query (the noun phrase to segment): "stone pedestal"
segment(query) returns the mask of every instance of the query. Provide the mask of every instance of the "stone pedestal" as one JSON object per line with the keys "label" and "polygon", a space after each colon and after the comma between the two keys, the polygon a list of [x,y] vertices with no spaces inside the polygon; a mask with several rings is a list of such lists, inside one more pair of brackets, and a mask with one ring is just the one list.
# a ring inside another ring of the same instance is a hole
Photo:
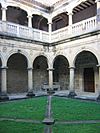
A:
{"label": "stone pedestal", "polygon": [[46,118],[43,120],[43,124],[49,125],[53,125],[55,122],[56,121],[52,118]]}
{"label": "stone pedestal", "polygon": [[69,98],[73,98],[78,95],[74,92],[76,91],[70,91],[68,95]]}

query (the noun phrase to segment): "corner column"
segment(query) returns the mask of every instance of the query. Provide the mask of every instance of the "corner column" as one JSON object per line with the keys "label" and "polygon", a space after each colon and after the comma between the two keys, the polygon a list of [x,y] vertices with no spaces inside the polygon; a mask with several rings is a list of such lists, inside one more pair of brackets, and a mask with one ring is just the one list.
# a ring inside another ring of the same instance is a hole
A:
{"label": "corner column", "polygon": [[34,96],[36,95],[33,93],[33,70],[32,72],[33,69],[32,68],[28,68],[28,92],[27,96],[31,97]]}
{"label": "corner column", "polygon": [[5,7],[3,7],[1,8],[2,12],[2,21],[6,21],[6,12],[7,8]]}
{"label": "corner column", "polygon": [[53,89],[53,70],[55,69],[51,68],[46,69],[48,70],[49,74],[49,88],[52,89]]}
{"label": "corner column", "polygon": [[28,27],[32,28],[32,15],[28,15],[30,16],[27,16],[28,20]]}
{"label": "corner column", "polygon": [[48,26],[49,36],[49,41],[51,44],[51,39],[52,27],[52,19],[50,19],[49,21],[48,19],[48,24],[49,28]]}
{"label": "corner column", "polygon": [[72,19],[72,15],[73,15],[72,11],[73,10],[69,11],[67,15],[69,16],[69,24],[68,22],[69,26],[69,34],[72,34],[72,26],[73,22]]}
{"label": "corner column", "polygon": [[3,24],[2,22],[3,26],[2,24],[3,28],[2,26],[2,31],[5,32],[7,31],[7,26],[6,19],[7,21],[6,12],[7,8],[5,7],[3,7],[1,8],[2,12],[2,18]]}
{"label": "corner column", "polygon": [[96,16],[97,26],[100,27],[100,0],[96,0],[95,2],[97,3],[97,15]]}
{"label": "corner column", "polygon": [[28,22],[29,32],[29,36],[28,34],[29,38],[33,38],[33,34],[32,27],[32,15],[29,14],[27,17],[28,18]]}
{"label": "corner column", "polygon": [[3,100],[8,100],[9,99],[7,95],[7,80],[6,76],[8,75],[6,75],[7,69],[9,67],[4,66],[6,67],[2,67],[0,68],[1,70],[1,90],[0,99]]}
{"label": "corner column", "polygon": [[76,96],[76,94],[74,88],[74,73],[75,67],[71,67],[69,68],[70,70],[70,78],[69,91],[68,97],[74,98],[72,97]]}

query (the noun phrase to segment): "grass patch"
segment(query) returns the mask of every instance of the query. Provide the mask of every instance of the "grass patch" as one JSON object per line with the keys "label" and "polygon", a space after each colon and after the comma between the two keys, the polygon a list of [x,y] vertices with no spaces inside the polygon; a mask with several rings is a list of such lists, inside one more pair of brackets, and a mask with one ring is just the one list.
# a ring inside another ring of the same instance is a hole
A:
{"label": "grass patch", "polygon": [[53,97],[52,102],[53,117],[57,120],[100,120],[100,105],[99,103],[91,102],[88,101],[88,102],[78,100],[72,99],[66,99],[57,97]]}
{"label": "grass patch", "polygon": [[45,113],[46,101],[46,97],[39,97],[37,98],[30,99],[20,100],[14,101],[2,103],[0,103],[0,117],[4,117],[17,118],[28,119],[39,120],[43,120]]}
{"label": "grass patch", "polygon": [[100,123],[96,123],[98,124],[80,124],[76,125],[78,124],[72,125],[55,125],[53,128],[54,133],[63,133],[61,132],[66,133],[100,133]]}
{"label": "grass patch", "polygon": [[[75,120],[100,120],[100,103],[92,102],[88,102],[72,99],[66,99],[57,97],[53,97],[52,100],[52,105],[53,117],[54,119],[59,121],[68,120],[72,121]],[[30,119],[42,121],[44,119],[46,110],[47,98],[45,97],[37,97],[39,98],[35,98],[22,100],[8,102],[0,103],[0,117],[4,117],[24,119]],[[44,126],[46,125],[40,124],[35,124],[22,122],[10,121],[4,120],[6,121],[0,121],[0,133],[44,133]],[[95,124],[54,124],[53,127],[53,133],[95,133],[99,133],[100,131],[100,123]]]}
{"label": "grass patch", "polygon": [[[0,133],[44,133],[44,127],[46,127],[42,124],[34,124],[21,122],[3,121],[1,122],[0,120]],[[73,124],[75,125],[67,124],[68,125],[64,124],[64,125],[61,124],[52,126],[53,128],[52,132],[55,133],[100,133],[100,123],[96,123],[98,124]]]}
{"label": "grass patch", "polygon": [[44,129],[44,125],[40,124],[36,125],[38,124],[25,123],[21,122],[15,122],[7,121],[3,121],[1,122],[0,120],[0,133],[43,133]]}

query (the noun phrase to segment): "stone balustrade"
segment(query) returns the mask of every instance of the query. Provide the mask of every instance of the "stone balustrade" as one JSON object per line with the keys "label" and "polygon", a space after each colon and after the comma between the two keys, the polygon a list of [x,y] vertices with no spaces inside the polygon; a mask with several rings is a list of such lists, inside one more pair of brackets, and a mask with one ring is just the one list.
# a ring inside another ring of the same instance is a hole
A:
{"label": "stone balustrade", "polygon": [[49,42],[49,33],[48,32],[36,29],[30,28],[26,26],[24,26],[17,24],[9,22],[0,21],[0,33],[3,34],[12,36],[16,37],[25,38],[37,41],[45,42]]}
{"label": "stone balustrade", "polygon": [[[46,42],[49,43],[49,32],[43,31],[38,29],[34,29],[26,26],[24,26],[17,24],[9,22],[4,21],[0,21],[0,33],[3,34],[12,36],[16,37],[25,38],[33,40],[42,42]],[[86,33],[92,32],[93,31],[98,30],[99,26],[98,28],[97,25],[96,16],[92,17],[88,19],[81,21],[77,23],[73,24],[70,26],[65,27],[52,32],[51,35],[51,41],[52,43],[58,41],[66,39],[70,37],[77,36],[75,35],[80,35]]]}
{"label": "stone balustrade", "polygon": [[96,16],[95,16],[93,17],[92,17],[88,19],[84,20],[74,24],[71,25],[73,26],[68,26],[66,27],[52,32],[52,37],[51,38],[52,42],[60,41],[61,40],[66,39],[70,37],[77,36],[75,35],[80,35],[86,33],[91,32],[98,29],[97,25]]}

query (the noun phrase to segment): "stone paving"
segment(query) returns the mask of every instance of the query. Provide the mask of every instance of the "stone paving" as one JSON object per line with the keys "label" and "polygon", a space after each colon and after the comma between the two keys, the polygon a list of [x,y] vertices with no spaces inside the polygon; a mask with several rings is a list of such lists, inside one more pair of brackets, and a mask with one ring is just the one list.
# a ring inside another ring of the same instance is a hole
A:
{"label": "stone paving", "polygon": [[[100,123],[100,120],[77,120],[73,121],[55,121],[55,124],[87,124],[88,123],[89,124]],[[5,118],[1,117],[0,120],[1,121],[5,121],[5,120],[18,122],[22,122],[29,123],[40,124],[43,122],[39,120],[27,119],[22,119],[12,118],[6,117],[8,118],[3,117]]]}
{"label": "stone paving", "polygon": [[[95,101],[97,97],[96,95],[88,94],[78,94],[78,95],[74,97],[77,99],[90,100],[94,100]],[[8,97],[9,95],[9,100],[23,99],[28,98],[26,95],[28,94],[26,93],[21,93],[17,94],[9,94]],[[62,97],[67,97],[69,93],[69,91],[65,90],[63,91],[55,91],[55,94],[52,95]],[[34,92],[36,94],[34,95],[38,97],[39,96],[46,96],[47,94],[47,92],[45,91],[38,91]]]}

